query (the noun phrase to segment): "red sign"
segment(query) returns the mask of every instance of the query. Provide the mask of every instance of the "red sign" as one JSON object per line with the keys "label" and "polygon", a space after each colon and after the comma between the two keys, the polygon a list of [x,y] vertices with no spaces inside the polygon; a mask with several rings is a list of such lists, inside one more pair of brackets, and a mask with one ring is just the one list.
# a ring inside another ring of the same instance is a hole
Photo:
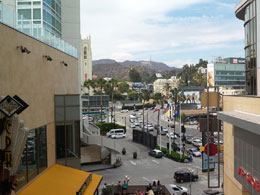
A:
{"label": "red sign", "polygon": [[260,181],[259,181],[255,178],[249,173],[242,168],[239,167],[237,173],[239,175],[242,177],[245,177],[246,182],[248,182],[256,191],[260,192]]}
{"label": "red sign", "polygon": [[[217,154],[218,150],[218,149],[217,145],[213,143],[209,143],[209,146],[207,143],[204,147],[204,151],[207,155],[211,156],[215,156]],[[208,152],[208,146],[209,148],[209,155]]]}

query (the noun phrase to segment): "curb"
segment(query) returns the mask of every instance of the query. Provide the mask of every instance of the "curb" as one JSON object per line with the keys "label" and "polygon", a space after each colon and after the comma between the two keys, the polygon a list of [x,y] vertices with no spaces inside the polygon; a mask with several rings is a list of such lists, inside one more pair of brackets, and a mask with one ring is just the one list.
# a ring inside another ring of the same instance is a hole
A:
{"label": "curb", "polygon": [[87,172],[92,172],[105,170],[110,169],[112,169],[122,166],[122,163],[118,164],[120,165],[115,166],[111,165],[110,167],[97,169],[89,170],[84,170]]}

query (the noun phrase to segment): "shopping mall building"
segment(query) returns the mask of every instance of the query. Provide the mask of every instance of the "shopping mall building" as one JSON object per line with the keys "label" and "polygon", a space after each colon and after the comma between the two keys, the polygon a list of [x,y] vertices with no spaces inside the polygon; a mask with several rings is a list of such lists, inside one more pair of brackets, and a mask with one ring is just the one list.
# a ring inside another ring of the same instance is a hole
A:
{"label": "shopping mall building", "polygon": [[260,194],[260,114],[260,71],[259,73],[260,62],[257,57],[260,56],[258,47],[260,44],[259,30],[260,24],[260,2],[255,0],[241,0],[236,7],[236,17],[244,21],[245,33],[246,82],[246,96],[223,96],[223,112],[218,113],[218,118],[224,122],[223,136],[224,146],[224,194],[247,195],[251,194],[253,195]]}
{"label": "shopping mall building", "polygon": [[[85,188],[85,194],[97,194],[97,188],[103,177],[80,170],[80,97],[78,73],[78,59],[77,50],[62,40],[53,36],[36,31],[25,31],[17,26],[16,22],[7,17],[0,17],[0,43],[1,47],[0,52],[0,101],[7,96],[13,97],[16,95],[29,105],[23,112],[19,114],[19,120],[23,120],[24,127],[28,130],[28,136],[20,154],[16,155],[21,159],[17,165],[17,170],[14,174],[16,185],[15,192],[21,194],[74,194]],[[3,145],[7,145],[4,136],[6,137],[7,131],[0,129],[0,152],[6,149]],[[7,159],[1,158],[1,163],[0,172],[13,169],[13,163],[5,164]],[[15,144],[23,140],[23,136],[15,138],[16,142],[12,143],[8,142],[13,151],[15,148]],[[8,179],[9,175],[0,174],[0,184]],[[0,113],[0,122],[4,121],[5,114]],[[2,7],[2,11],[8,12],[8,9]],[[11,134],[9,140],[14,138]],[[2,103],[1,109],[5,108]]]}

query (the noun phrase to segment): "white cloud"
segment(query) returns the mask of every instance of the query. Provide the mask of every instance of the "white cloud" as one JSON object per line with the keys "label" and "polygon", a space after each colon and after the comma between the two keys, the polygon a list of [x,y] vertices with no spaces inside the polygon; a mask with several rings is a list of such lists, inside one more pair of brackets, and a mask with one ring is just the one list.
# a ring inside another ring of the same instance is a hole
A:
{"label": "white cloud", "polygon": [[92,38],[92,49],[93,59],[108,58],[112,58],[120,61],[132,59],[137,60],[141,60],[150,56],[157,56],[161,54],[184,53],[188,50],[194,51],[219,47],[229,41],[237,41],[243,39],[243,26],[236,21],[230,20],[224,22],[222,16],[211,17],[207,16],[197,17],[184,17],[172,18],[167,15],[168,12],[176,10],[184,9],[195,4],[213,2],[213,0],[122,0],[81,0],[81,26],[82,36],[84,37],[90,34]]}
{"label": "white cloud", "polygon": [[182,65],[189,64],[187,65],[196,64],[199,62],[197,60],[196,62],[191,59],[182,60],[180,59],[176,59],[171,61],[165,62],[165,63],[170,66],[173,67],[175,67],[180,68],[184,66]]}

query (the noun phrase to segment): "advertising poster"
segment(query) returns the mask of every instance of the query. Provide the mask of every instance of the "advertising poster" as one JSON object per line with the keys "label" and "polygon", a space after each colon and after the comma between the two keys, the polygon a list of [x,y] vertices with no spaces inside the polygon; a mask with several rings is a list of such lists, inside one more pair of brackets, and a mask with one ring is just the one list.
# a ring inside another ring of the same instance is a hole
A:
{"label": "advertising poster", "polygon": [[214,85],[214,64],[208,64],[207,67],[207,86],[209,87],[213,87]]}
{"label": "advertising poster", "polygon": [[[208,157],[203,151],[202,153],[202,171],[205,172],[208,170]],[[214,156],[210,156],[209,159],[210,163],[209,165],[209,169],[210,171],[214,171],[215,167],[214,158]]]}
{"label": "advertising poster", "polygon": [[189,104],[189,103],[193,103],[200,104],[200,92],[198,91],[184,91],[185,100],[184,103]]}

